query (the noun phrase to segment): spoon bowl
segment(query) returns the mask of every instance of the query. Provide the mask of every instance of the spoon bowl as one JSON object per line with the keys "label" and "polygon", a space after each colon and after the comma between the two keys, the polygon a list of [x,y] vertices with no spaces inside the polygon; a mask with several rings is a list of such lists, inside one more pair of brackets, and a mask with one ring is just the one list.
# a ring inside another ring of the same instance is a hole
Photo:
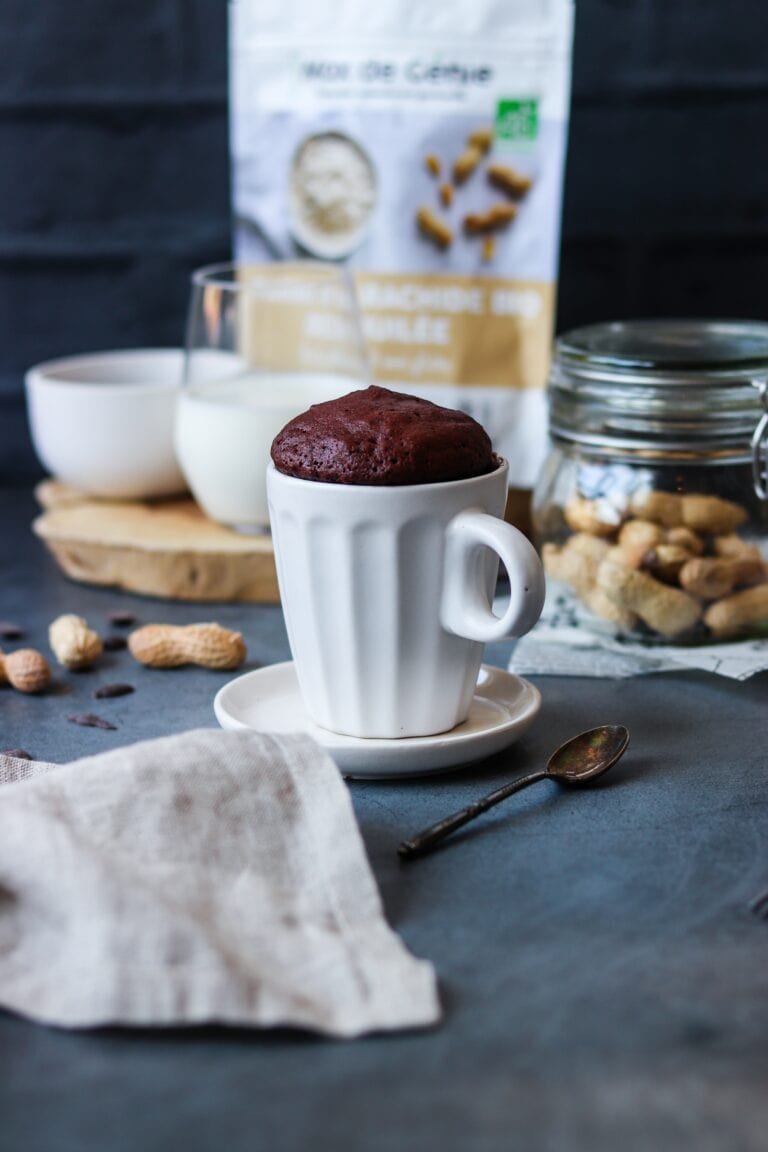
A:
{"label": "spoon bowl", "polygon": [[603,725],[572,737],[552,754],[545,769],[547,776],[560,782],[574,785],[583,784],[595,779],[610,769],[623,754],[629,744],[629,731],[622,725]]}
{"label": "spoon bowl", "polygon": [[541,780],[549,779],[572,786],[586,785],[606,772],[621,758],[629,743],[629,731],[622,725],[603,725],[576,735],[558,748],[549,759],[545,768],[515,780],[497,789],[465,808],[437,822],[412,838],[401,843],[398,848],[399,857],[406,859],[425,854],[451,833],[518,791]]}

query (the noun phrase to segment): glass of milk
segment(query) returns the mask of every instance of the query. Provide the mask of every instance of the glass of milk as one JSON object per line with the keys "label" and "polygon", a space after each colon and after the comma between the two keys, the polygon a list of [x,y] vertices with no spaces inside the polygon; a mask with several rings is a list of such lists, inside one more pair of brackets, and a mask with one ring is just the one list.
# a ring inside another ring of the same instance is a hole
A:
{"label": "glass of milk", "polygon": [[209,518],[243,532],[266,532],[269,526],[266,492],[266,470],[274,437],[290,419],[314,405],[368,385],[368,366],[353,281],[345,267],[311,260],[250,266],[230,264],[207,267],[194,272],[187,331],[184,384],[176,412],[175,444],[178,461],[195,498]]}

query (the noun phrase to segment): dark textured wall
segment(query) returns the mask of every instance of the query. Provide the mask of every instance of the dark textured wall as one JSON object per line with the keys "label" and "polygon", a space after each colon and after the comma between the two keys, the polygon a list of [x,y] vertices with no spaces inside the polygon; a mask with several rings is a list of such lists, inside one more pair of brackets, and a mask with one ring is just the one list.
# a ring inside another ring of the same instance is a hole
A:
{"label": "dark textured wall", "polygon": [[21,475],[36,468],[26,431],[22,394],[22,373],[28,365],[51,356],[100,348],[177,344],[181,341],[189,271],[196,266],[229,255],[226,0],[0,0],[0,295],[0,473]]}
{"label": "dark textured wall", "polygon": [[[225,0],[0,0],[0,370],[0,478],[27,479],[37,471],[26,432],[21,383],[25,367],[46,357],[98,348],[179,343],[182,333],[188,271],[229,254]],[[768,5],[756,0],[577,0],[573,109],[566,185],[558,328],[589,320],[644,314],[765,315],[763,284],[768,273]]]}

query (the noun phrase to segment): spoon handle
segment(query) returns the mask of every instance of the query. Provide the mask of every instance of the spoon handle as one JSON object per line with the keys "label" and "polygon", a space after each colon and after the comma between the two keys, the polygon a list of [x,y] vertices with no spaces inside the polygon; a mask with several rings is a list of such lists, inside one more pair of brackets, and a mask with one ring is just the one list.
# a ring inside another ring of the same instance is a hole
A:
{"label": "spoon handle", "polygon": [[457,812],[442,819],[399,845],[398,853],[401,858],[406,859],[425,854],[451,833],[517,792],[536,782],[548,778],[547,770],[540,770],[517,779],[493,791],[482,798]]}

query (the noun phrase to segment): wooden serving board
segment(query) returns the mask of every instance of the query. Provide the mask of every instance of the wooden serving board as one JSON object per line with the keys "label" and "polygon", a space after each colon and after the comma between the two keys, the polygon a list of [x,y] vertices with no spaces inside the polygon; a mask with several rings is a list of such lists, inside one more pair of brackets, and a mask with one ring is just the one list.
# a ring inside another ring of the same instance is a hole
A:
{"label": "wooden serving board", "polygon": [[35,493],[44,511],[33,523],[33,531],[42,539],[67,577],[86,583],[115,587],[142,594],[180,600],[278,603],[279,599],[272,543],[269,535],[250,536],[238,534],[209,520],[191,498],[146,502],[123,502],[92,499],[53,479],[39,484]]}

